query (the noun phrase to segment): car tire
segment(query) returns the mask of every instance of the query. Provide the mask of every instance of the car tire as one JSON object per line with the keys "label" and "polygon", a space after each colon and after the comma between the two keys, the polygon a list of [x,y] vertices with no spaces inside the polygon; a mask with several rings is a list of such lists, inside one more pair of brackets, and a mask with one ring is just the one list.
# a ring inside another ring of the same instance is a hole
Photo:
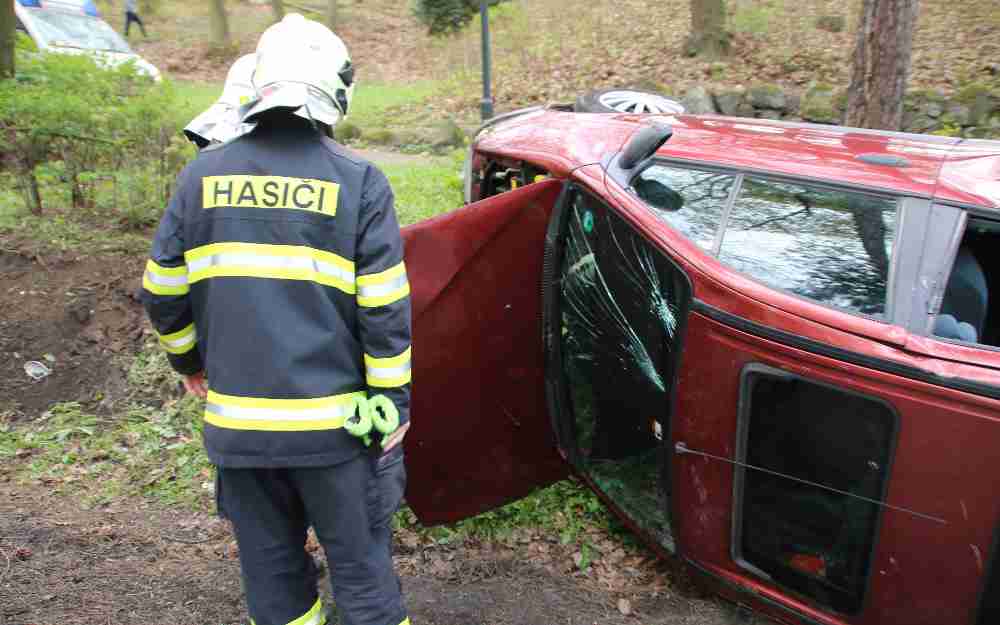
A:
{"label": "car tire", "polygon": [[679,114],[684,112],[684,108],[681,103],[654,92],[632,89],[605,89],[593,91],[578,97],[574,105],[574,112],[599,113],[644,113]]}

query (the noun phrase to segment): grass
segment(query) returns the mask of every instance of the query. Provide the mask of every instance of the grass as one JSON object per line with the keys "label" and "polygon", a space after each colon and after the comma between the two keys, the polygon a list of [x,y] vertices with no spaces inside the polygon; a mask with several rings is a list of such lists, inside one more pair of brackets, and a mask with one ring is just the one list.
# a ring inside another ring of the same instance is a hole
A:
{"label": "grass", "polygon": [[86,402],[63,402],[54,405],[37,419],[16,428],[0,424],[0,461],[7,463],[16,458],[23,461],[12,465],[15,477],[42,483],[57,490],[75,494],[88,504],[95,505],[123,496],[147,495],[167,503],[205,509],[211,504],[203,484],[212,477],[212,470],[201,446],[201,403],[190,397],[169,400],[158,408],[145,402],[153,394],[167,396],[176,379],[160,349],[151,341],[129,364],[127,376],[133,392],[111,416],[98,416],[90,407],[102,399],[97,396]]}
{"label": "grass", "polygon": [[457,150],[446,159],[437,159],[425,164],[418,165],[406,164],[391,164],[380,167],[389,180],[395,195],[397,214],[401,225],[407,225],[459,207],[462,203],[462,186],[460,172],[463,155],[462,150]]}
{"label": "grass", "polygon": [[394,118],[394,113],[403,107],[416,105],[434,95],[440,88],[435,81],[426,81],[404,84],[367,83],[359,79],[347,120],[363,129],[398,126],[402,120]]}
{"label": "grass", "polygon": [[[189,396],[176,398],[177,379],[156,343],[151,341],[127,363],[128,394],[110,416],[99,416],[93,407],[103,398],[98,395],[85,402],[68,401],[56,404],[37,419],[17,427],[5,425],[0,413],[0,461],[16,480],[36,483],[81,500],[88,507],[109,503],[121,498],[145,496],[169,505],[208,511],[214,506],[210,488],[214,473],[201,444],[201,401]],[[507,538],[521,528],[557,534],[563,544],[576,543],[586,548],[589,534],[596,530],[624,535],[627,534],[592,492],[570,479],[538,490],[522,500],[452,525],[422,528],[408,507],[398,511],[394,525],[417,533],[430,542],[444,544],[468,538],[491,540]],[[170,398],[157,408],[153,400],[164,397]]]}

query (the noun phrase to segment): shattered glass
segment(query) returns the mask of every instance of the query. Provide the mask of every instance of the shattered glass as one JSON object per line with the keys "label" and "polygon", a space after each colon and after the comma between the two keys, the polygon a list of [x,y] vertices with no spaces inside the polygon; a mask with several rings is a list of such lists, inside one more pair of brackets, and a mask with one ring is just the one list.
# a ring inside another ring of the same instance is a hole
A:
{"label": "shattered glass", "polygon": [[573,410],[575,437],[584,464],[582,468],[620,508],[651,532],[668,550],[673,548],[665,487],[668,455],[663,441],[669,439],[670,395],[679,319],[687,300],[687,284],[672,265],[603,204],[579,193],[569,207],[560,277],[561,336],[564,373]]}

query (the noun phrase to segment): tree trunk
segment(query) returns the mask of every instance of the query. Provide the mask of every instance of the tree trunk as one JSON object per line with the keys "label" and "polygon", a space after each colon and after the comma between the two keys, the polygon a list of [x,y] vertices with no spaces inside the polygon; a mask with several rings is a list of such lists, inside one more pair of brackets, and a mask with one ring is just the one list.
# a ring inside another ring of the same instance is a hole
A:
{"label": "tree trunk", "polygon": [[6,2],[0,1],[0,79],[13,77],[15,69],[15,61],[14,57],[15,49],[15,37],[16,33],[15,26],[16,21],[13,6],[13,2]]}
{"label": "tree trunk", "polygon": [[270,4],[271,4],[273,10],[274,16],[276,22],[280,21],[284,18],[285,14],[284,4],[282,0],[271,0]]}
{"label": "tree trunk", "polygon": [[224,0],[211,0],[210,5],[211,46],[215,48],[224,48],[229,47],[231,43],[228,20],[224,4]]}
{"label": "tree trunk", "polygon": [[913,34],[918,14],[918,0],[863,0],[862,12],[852,59],[852,76],[849,88],[845,123],[850,126],[891,130],[899,130],[902,122],[903,100],[910,70]]}
{"label": "tree trunk", "polygon": [[335,30],[338,21],[337,18],[337,0],[328,0],[328,6],[326,14],[326,24],[331,30]]}
{"label": "tree trunk", "polygon": [[725,0],[691,0],[690,4],[691,20],[691,31],[686,46],[686,53],[690,56],[702,56],[708,58],[718,58],[727,54],[729,49],[729,34],[725,29],[726,13]]}

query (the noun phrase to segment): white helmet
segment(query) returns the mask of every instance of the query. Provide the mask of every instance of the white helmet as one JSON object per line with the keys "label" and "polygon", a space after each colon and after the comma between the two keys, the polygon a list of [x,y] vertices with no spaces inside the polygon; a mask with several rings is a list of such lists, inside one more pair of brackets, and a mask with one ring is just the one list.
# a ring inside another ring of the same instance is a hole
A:
{"label": "white helmet", "polygon": [[242,123],[239,112],[239,107],[255,98],[252,77],[256,64],[256,55],[248,54],[235,61],[228,72],[222,94],[217,101],[191,121],[183,130],[186,137],[201,149],[213,142],[225,142],[246,132],[249,128]]}
{"label": "white helmet", "polygon": [[298,115],[333,127],[337,121],[347,115],[355,84],[353,67],[346,47],[340,38],[324,25],[297,14],[288,14],[282,21],[268,28],[258,42],[253,83],[256,90],[256,100],[244,107],[243,120],[249,122],[265,111],[277,108],[291,109]]}

